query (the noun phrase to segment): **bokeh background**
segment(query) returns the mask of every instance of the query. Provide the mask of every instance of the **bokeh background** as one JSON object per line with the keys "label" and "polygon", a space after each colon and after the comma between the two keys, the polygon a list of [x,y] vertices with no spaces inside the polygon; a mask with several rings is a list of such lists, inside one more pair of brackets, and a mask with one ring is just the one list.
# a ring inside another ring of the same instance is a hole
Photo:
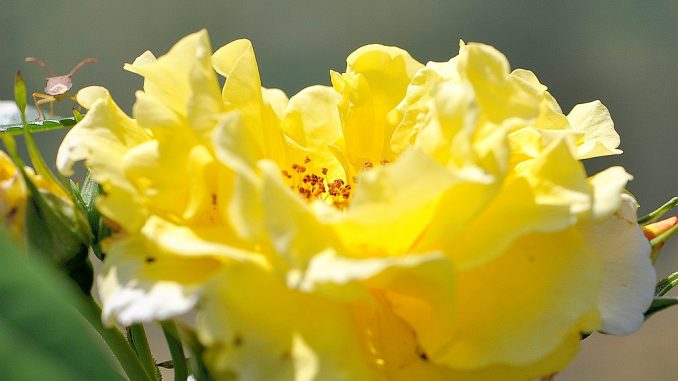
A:
{"label": "bokeh background", "polygon": [[[83,68],[74,78],[74,88],[95,84],[107,87],[124,110],[131,111],[134,91],[142,86],[141,78],[121,68],[147,49],[162,55],[179,37],[207,27],[215,49],[236,38],[248,37],[254,44],[264,86],[282,88],[289,96],[311,84],[329,84],[329,69],[344,71],[346,55],[368,42],[401,46],[422,62],[447,60],[457,53],[459,39],[489,43],[507,55],[513,67],[531,68],[550,89],[566,113],[576,104],[600,98],[610,110],[621,138],[624,155],[595,159],[586,164],[591,173],[612,165],[622,165],[636,177],[629,187],[641,203],[642,215],[678,193],[678,119],[678,1],[469,1],[463,2],[426,0],[412,1],[360,0],[331,1],[161,0],[146,1],[0,0],[0,99],[12,99],[12,83],[16,69],[24,71],[29,91],[43,91],[45,75],[38,66],[23,63],[25,56],[36,56],[46,61],[58,75],[69,71],[81,58],[97,57],[100,63]],[[582,350],[570,368],[556,379],[563,380],[674,380],[678,371],[678,307],[651,318],[637,334],[622,338],[594,335],[583,342]],[[678,241],[668,246],[657,264],[660,277],[678,269]],[[63,132],[39,134],[46,156],[52,159]],[[58,107],[65,116],[72,105],[64,102]],[[157,347],[160,361],[167,354],[161,344]]]}

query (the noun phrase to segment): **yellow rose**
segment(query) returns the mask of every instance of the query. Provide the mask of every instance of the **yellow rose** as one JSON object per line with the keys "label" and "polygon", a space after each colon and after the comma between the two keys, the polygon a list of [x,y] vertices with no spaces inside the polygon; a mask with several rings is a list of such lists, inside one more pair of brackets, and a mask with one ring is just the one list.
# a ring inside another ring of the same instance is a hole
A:
{"label": "yellow rose", "polygon": [[[126,68],[145,77],[144,92],[138,92],[133,119],[123,114],[103,88],[87,88],[77,98],[90,112],[69,134],[59,150],[58,165],[67,174],[75,161],[83,160],[105,191],[96,204],[115,231],[107,243],[103,275],[99,278],[105,320],[126,323],[173,317],[200,303],[198,333],[207,350],[208,364],[217,377],[256,380],[485,380],[528,379],[547,375],[564,368],[577,351],[581,332],[600,330],[625,334],[637,328],[639,316],[651,297],[654,279],[647,242],[638,239],[639,226],[624,227],[635,213],[621,194],[630,176],[618,166],[588,178],[579,159],[617,152],[618,139],[606,109],[598,102],[576,107],[567,117],[530,71],[510,71],[505,58],[493,48],[478,44],[462,45],[458,56],[446,63],[421,64],[401,49],[371,44],[349,55],[346,73],[331,73],[332,87],[312,86],[288,99],[281,91],[262,88],[251,43],[245,40],[234,41],[212,54],[205,31],[185,37],[160,59],[147,52]],[[221,95],[214,71],[227,77]],[[624,242],[622,250],[605,242]],[[631,270],[639,265],[643,270],[633,277]]]}
{"label": "yellow rose", "polygon": [[[262,134],[244,125],[236,114],[222,120],[215,133],[216,156],[245,184],[234,192],[234,225],[238,231],[259,231],[273,250],[271,263],[265,266],[249,265],[226,269],[207,289],[200,333],[210,349],[210,360],[216,373],[250,379],[528,379],[549,374],[563,368],[578,349],[580,333],[603,329],[614,334],[633,331],[650,301],[655,278],[646,241],[638,240],[639,228],[619,229],[609,219],[622,208],[622,192],[630,176],[617,166],[588,179],[579,159],[616,152],[615,134],[605,108],[597,102],[576,108],[566,118],[552,98],[527,71],[509,72],[505,58],[489,46],[470,44],[448,63],[422,66],[400,49],[375,45],[364,47],[349,56],[346,74],[331,74],[336,96],[329,89],[315,86],[290,98],[282,125],[288,145],[286,165],[258,149],[247,136]],[[625,249],[604,244],[606,240],[638,243]],[[538,139],[526,142],[516,137],[524,131],[534,131]],[[636,264],[641,270],[635,278],[629,272]]]}

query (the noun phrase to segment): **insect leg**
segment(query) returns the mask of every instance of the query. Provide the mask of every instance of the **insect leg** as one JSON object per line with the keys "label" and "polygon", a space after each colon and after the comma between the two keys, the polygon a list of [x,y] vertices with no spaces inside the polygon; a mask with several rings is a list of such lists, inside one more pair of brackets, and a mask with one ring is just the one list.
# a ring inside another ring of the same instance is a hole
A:
{"label": "insect leg", "polygon": [[44,120],[45,118],[40,106],[44,104],[49,103],[50,105],[51,117],[55,116],[54,115],[54,103],[57,99],[55,97],[50,95],[39,93],[34,93],[32,94],[35,104],[36,108],[38,112],[38,118]]}

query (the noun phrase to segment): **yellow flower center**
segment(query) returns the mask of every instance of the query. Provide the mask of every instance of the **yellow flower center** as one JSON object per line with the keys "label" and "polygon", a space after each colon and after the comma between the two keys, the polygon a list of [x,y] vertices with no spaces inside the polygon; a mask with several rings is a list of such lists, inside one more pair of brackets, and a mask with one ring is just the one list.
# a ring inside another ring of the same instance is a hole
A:
{"label": "yellow flower center", "polygon": [[283,170],[282,174],[289,184],[291,189],[300,194],[302,198],[310,202],[320,200],[328,203],[341,210],[346,208],[350,199],[352,186],[342,179],[338,178],[330,181],[327,177],[328,169],[323,166],[318,173],[310,172],[308,164],[312,161],[308,156],[304,159],[303,164],[293,163],[291,166],[291,171]]}

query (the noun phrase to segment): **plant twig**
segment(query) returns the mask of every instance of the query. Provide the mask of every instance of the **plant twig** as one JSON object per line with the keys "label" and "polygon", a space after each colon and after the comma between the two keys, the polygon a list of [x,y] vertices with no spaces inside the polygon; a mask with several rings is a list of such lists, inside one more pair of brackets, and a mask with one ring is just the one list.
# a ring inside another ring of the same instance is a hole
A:
{"label": "plant twig", "polygon": [[155,361],[152,355],[143,325],[139,324],[134,324],[126,328],[128,340],[134,349],[140,361],[146,372],[152,380],[158,381],[159,380],[157,367],[155,365]]}
{"label": "plant twig", "polygon": [[174,381],[185,381],[188,377],[188,370],[187,363],[183,348],[176,325],[173,321],[163,321],[161,324],[172,358],[172,363],[174,370]]}
{"label": "plant twig", "polygon": [[125,339],[121,331],[114,327],[110,328],[104,327],[101,321],[101,312],[100,308],[93,299],[89,298],[80,310],[82,314],[92,327],[97,331],[114,355],[130,380],[148,381],[152,381],[144,369],[139,359],[136,355],[133,349]]}

